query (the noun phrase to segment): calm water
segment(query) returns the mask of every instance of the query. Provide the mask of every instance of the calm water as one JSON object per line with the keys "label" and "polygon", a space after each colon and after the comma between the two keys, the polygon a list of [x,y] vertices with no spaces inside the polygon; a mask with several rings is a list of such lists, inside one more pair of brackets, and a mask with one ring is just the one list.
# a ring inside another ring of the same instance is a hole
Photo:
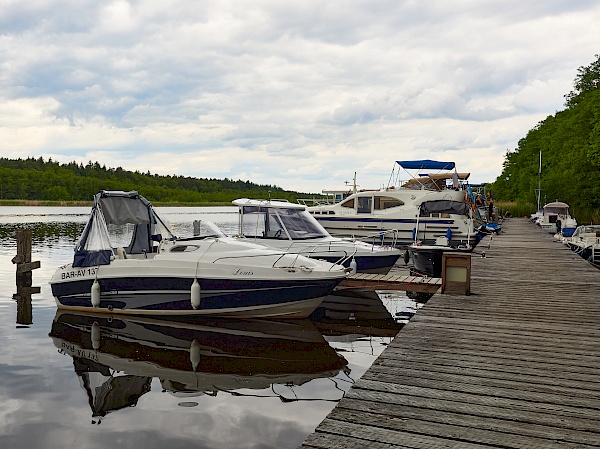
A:
{"label": "calm water", "polygon": [[[379,355],[400,327],[391,315],[410,316],[418,306],[402,294],[379,293],[346,297],[331,295],[309,320],[268,321],[260,320],[204,320],[191,323],[134,319],[108,319],[70,314],[58,314],[48,281],[57,266],[71,261],[73,247],[88,218],[89,208],[0,207],[0,378],[0,448],[162,448],[295,448],[307,437]],[[15,267],[10,261],[16,253],[14,234],[19,227],[30,227],[33,232],[33,260],[41,261],[41,267],[33,272],[33,286],[40,286],[40,292],[32,295],[31,309],[16,303]],[[220,208],[156,208],[171,224],[178,236],[192,235],[192,220],[211,220],[231,235],[237,231],[237,208]]]}

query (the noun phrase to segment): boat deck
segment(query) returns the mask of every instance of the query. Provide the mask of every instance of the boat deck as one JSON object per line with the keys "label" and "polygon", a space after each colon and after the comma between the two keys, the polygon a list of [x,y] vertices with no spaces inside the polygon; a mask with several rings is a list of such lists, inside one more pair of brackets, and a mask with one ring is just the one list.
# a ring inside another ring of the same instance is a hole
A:
{"label": "boat deck", "polygon": [[600,447],[600,272],[527,219],[513,218],[504,222],[502,234],[484,240],[475,251],[485,250],[486,257],[474,254],[472,261],[471,296],[435,294],[418,312],[301,447],[306,448],[434,448],[583,448]]}

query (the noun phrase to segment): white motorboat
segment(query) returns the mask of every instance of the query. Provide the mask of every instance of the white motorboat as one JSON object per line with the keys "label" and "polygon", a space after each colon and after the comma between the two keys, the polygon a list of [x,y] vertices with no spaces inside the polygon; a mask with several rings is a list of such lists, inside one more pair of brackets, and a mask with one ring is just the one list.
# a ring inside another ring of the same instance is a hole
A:
{"label": "white motorboat", "polygon": [[285,201],[259,200],[243,198],[232,202],[239,207],[239,233],[238,237],[254,243],[258,243],[289,252],[342,265],[358,272],[381,274],[387,274],[403,253],[399,250],[390,246],[378,246],[355,240],[333,237],[307,212],[305,206]]}
{"label": "white motorboat", "polygon": [[577,226],[577,220],[569,215],[569,205],[563,202],[556,201],[554,202],[548,203],[543,206],[543,216],[537,220],[536,224],[538,225],[544,230],[551,234],[555,234],[562,231],[563,233],[574,230]]}
{"label": "white motorboat", "polygon": [[571,236],[567,237],[563,237],[562,241],[573,251],[584,259],[597,266],[600,266],[600,224],[592,224],[588,225],[582,225],[577,227]]}
{"label": "white motorboat", "polygon": [[192,319],[159,319],[152,317],[116,317],[80,312],[58,311],[53,321],[50,336],[60,352],[73,358],[73,365],[82,387],[86,391],[93,418],[98,420],[110,413],[136,405],[140,397],[151,390],[154,378],[164,392],[179,398],[203,396],[211,397],[227,393],[238,396],[253,393],[249,390],[270,390],[274,396],[289,402],[301,400],[289,392],[315,379],[334,378],[342,372],[348,375],[347,361],[332,348],[308,319],[290,320],[228,319],[224,318],[196,317]]}
{"label": "white motorboat", "polygon": [[418,223],[420,223],[418,240],[426,244],[433,244],[438,237],[450,235],[450,246],[467,245],[476,246],[476,235],[469,193],[461,188],[470,174],[453,172],[422,173],[423,170],[453,170],[456,165],[452,162],[442,162],[427,160],[421,161],[396,161],[406,172],[410,169],[419,171],[407,182],[397,181],[385,189],[358,191],[339,203],[309,207],[308,210],[323,226],[333,236],[357,238],[374,243],[390,243],[397,246],[405,246],[415,241]]}
{"label": "white motorboat", "polygon": [[[209,235],[198,235],[186,238],[176,238],[146,199],[136,192],[102,191],[95,196],[91,216],[76,247],[73,262],[59,267],[50,282],[58,308],[85,311],[132,314],[163,315],[212,315],[246,317],[267,317],[272,316],[307,317],[347,274],[347,270],[342,266],[232,238],[216,231]],[[132,238],[128,246],[120,247],[114,242],[115,236],[123,241],[123,232],[128,230]]]}

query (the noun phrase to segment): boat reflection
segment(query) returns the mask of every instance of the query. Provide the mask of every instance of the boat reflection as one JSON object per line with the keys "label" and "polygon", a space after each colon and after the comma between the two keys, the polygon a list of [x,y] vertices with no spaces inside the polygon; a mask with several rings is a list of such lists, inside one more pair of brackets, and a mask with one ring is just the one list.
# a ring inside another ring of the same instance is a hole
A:
{"label": "boat reflection", "polygon": [[[201,396],[215,396],[220,392],[252,396],[254,390],[269,390],[284,402],[300,400],[296,396],[289,398],[276,391],[276,385],[280,384],[289,387],[301,386],[319,378],[333,378],[339,374],[348,377],[347,361],[330,347],[321,334],[309,320],[249,320],[212,318],[168,320],[139,317],[118,317],[58,311],[53,322],[50,336],[59,351],[73,358],[74,369],[88,395],[93,417],[98,420],[110,412],[136,405],[140,397],[151,390],[152,379],[157,377],[163,390],[178,397]],[[333,400],[316,397],[302,400]],[[179,405],[195,404],[187,402]]]}
{"label": "boat reflection", "polygon": [[340,290],[326,296],[318,308],[311,314],[310,319],[324,336],[328,337],[355,334],[377,337],[394,337],[404,325],[393,317],[382,301],[377,292],[364,290]]}

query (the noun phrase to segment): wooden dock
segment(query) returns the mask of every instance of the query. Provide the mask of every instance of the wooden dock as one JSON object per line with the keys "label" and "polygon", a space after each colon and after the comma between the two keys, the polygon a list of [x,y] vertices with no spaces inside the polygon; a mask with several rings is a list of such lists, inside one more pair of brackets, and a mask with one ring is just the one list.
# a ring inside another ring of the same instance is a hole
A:
{"label": "wooden dock", "polygon": [[356,273],[343,280],[335,290],[358,289],[381,290],[395,290],[410,291],[424,293],[436,293],[442,285],[442,279],[438,278],[417,276],[387,274],[389,275],[360,273]]}
{"label": "wooden dock", "polygon": [[470,296],[435,294],[400,332],[372,366],[301,446],[305,448],[371,448],[585,448],[600,447],[600,272],[526,219],[513,218],[503,223],[503,232],[482,242],[473,257]]}

